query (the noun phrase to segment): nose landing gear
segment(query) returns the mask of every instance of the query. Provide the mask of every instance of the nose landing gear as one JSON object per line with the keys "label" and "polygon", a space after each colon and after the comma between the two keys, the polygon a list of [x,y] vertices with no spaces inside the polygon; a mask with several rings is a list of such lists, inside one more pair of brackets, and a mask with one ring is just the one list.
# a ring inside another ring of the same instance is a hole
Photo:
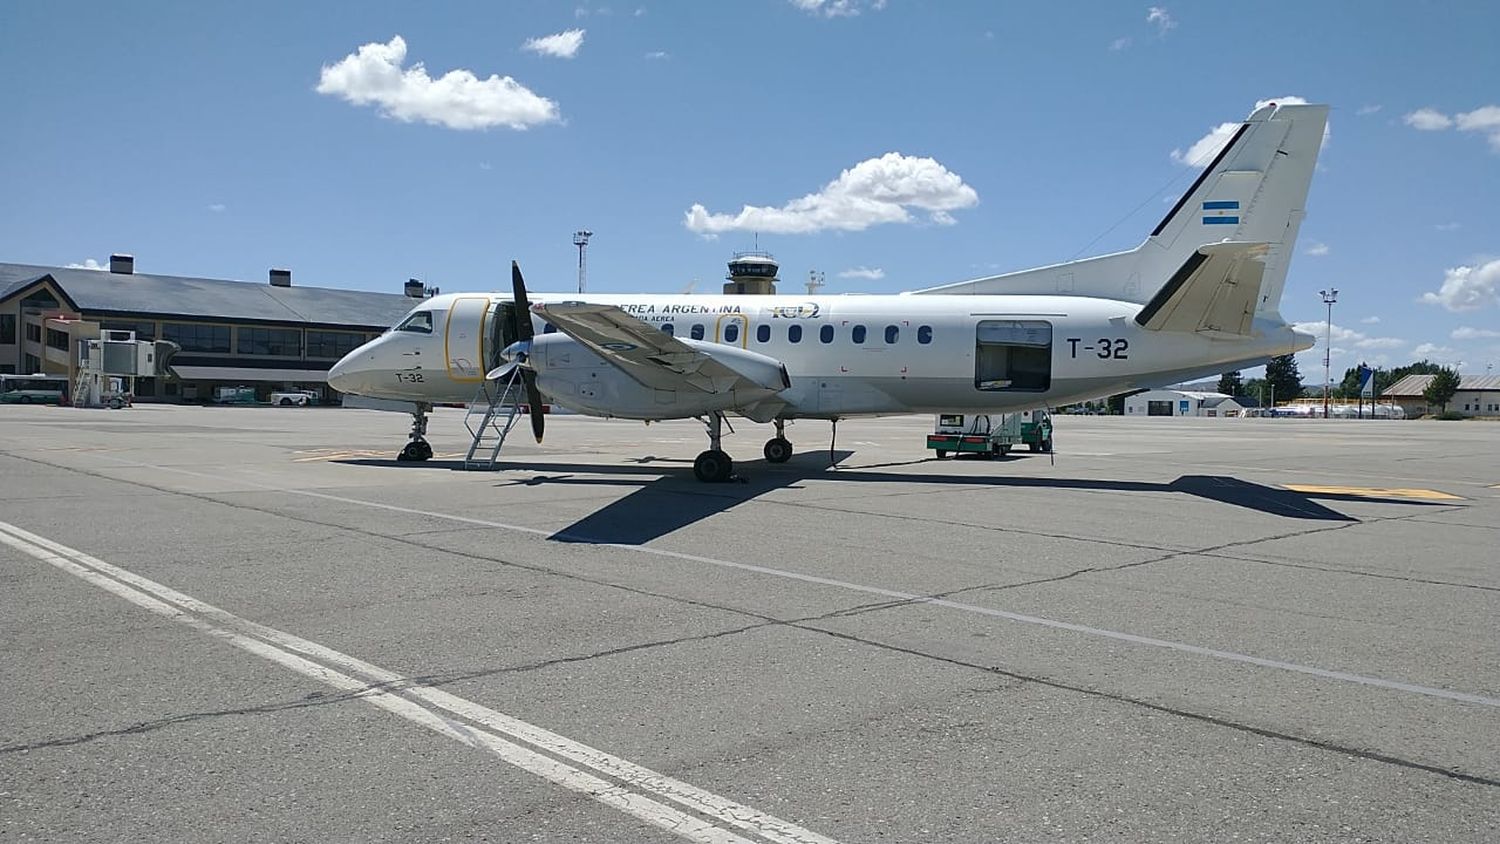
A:
{"label": "nose landing gear", "polygon": [[431,405],[426,403],[417,403],[417,409],[412,413],[413,419],[409,443],[397,454],[397,462],[418,462],[430,459],[433,455],[433,450],[425,439],[427,424],[427,415],[431,410]]}
{"label": "nose landing gear", "polygon": [[698,480],[707,483],[720,483],[729,481],[733,474],[733,461],[721,448],[722,427],[725,423],[724,414],[715,411],[705,420],[710,443],[710,449],[700,453],[694,462],[694,473]]}

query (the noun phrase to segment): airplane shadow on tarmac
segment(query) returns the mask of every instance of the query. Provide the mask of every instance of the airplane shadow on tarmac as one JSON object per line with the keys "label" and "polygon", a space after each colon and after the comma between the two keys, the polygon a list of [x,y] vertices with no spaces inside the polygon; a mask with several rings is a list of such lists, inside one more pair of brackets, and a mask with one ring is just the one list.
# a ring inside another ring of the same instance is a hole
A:
{"label": "airplane shadow on tarmac", "polygon": [[[1218,475],[1184,475],[1169,483],[1079,478],[897,473],[883,470],[902,466],[936,463],[936,458],[844,468],[830,468],[828,452],[805,452],[784,464],[773,465],[761,460],[736,462],[736,478],[730,483],[709,485],[698,482],[692,475],[689,460],[648,456],[618,466],[532,460],[496,463],[499,471],[532,473],[530,477],[503,480],[496,486],[637,486],[636,490],[553,534],[551,540],[587,543],[644,544],[778,489],[794,488],[807,479],[845,483],[886,483],[922,486],[988,487],[998,489],[1076,490],[1135,493],[1179,493],[1284,518],[1310,521],[1355,522],[1355,518],[1332,509],[1320,501],[1355,501],[1423,506],[1442,506],[1436,502],[1323,492],[1298,492]],[[382,460],[352,459],[337,462],[359,465],[462,471],[464,463],[455,460],[400,463]],[[846,461],[854,452],[835,451],[837,462]],[[996,466],[1022,458],[1013,456],[992,461]]]}

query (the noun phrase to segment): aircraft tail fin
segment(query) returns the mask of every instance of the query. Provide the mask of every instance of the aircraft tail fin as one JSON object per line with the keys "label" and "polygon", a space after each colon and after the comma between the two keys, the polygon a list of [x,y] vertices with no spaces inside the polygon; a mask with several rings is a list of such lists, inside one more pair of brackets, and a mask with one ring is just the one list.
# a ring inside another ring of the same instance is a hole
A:
{"label": "aircraft tail fin", "polygon": [[1224,242],[1265,244],[1264,264],[1253,312],[1276,315],[1329,111],[1326,105],[1294,105],[1270,103],[1256,110],[1241,125],[1139,247],[1129,251],[916,291],[923,294],[1030,294],[1090,296],[1147,304],[1158,292],[1158,279],[1169,279],[1207,243]]}
{"label": "aircraft tail fin", "polygon": [[1279,105],[1271,102],[1253,113],[1158,224],[1141,248],[1143,263],[1163,271],[1177,267],[1218,235],[1224,240],[1268,244],[1256,313],[1277,313],[1291,254],[1305,209],[1307,195],[1326,126],[1327,105]]}

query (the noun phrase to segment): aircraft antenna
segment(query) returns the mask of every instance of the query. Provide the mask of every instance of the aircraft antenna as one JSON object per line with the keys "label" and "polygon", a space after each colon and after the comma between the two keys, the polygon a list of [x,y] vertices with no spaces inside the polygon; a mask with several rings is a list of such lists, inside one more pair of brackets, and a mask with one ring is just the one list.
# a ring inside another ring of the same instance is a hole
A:
{"label": "aircraft antenna", "polygon": [[578,249],[579,254],[578,265],[578,294],[584,294],[586,286],[586,249],[593,232],[588,230],[579,230],[574,233],[572,242]]}

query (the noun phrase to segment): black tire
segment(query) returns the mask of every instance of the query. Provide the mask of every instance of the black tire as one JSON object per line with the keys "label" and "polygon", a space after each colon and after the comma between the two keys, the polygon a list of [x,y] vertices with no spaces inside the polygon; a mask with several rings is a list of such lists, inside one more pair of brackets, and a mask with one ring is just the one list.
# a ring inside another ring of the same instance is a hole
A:
{"label": "black tire", "polygon": [[417,442],[418,450],[418,454],[417,459],[421,461],[430,460],[433,456],[433,451],[429,443],[423,440]]}
{"label": "black tire", "polygon": [[793,456],[793,445],[785,438],[777,437],[766,442],[763,451],[764,456],[767,462],[777,464],[786,462]]}
{"label": "black tire", "polygon": [[1028,450],[1032,452],[1038,452],[1042,451],[1042,444],[1039,442],[1035,442],[1031,443],[1028,443]]}
{"label": "black tire", "polygon": [[292,399],[284,397],[279,400],[279,405],[285,407],[290,407],[293,403]]}
{"label": "black tire", "polygon": [[694,461],[694,473],[699,481],[707,483],[720,483],[730,480],[734,466],[731,459],[724,451],[711,450],[700,453]]}
{"label": "black tire", "polygon": [[945,459],[948,455],[948,450],[938,449],[935,452],[938,459]]}
{"label": "black tire", "polygon": [[1043,453],[1051,453],[1053,449],[1053,444],[1050,438],[1042,441],[1040,451]]}
{"label": "black tire", "polygon": [[19,398],[19,403],[26,404],[30,404],[30,397],[24,395]]}

